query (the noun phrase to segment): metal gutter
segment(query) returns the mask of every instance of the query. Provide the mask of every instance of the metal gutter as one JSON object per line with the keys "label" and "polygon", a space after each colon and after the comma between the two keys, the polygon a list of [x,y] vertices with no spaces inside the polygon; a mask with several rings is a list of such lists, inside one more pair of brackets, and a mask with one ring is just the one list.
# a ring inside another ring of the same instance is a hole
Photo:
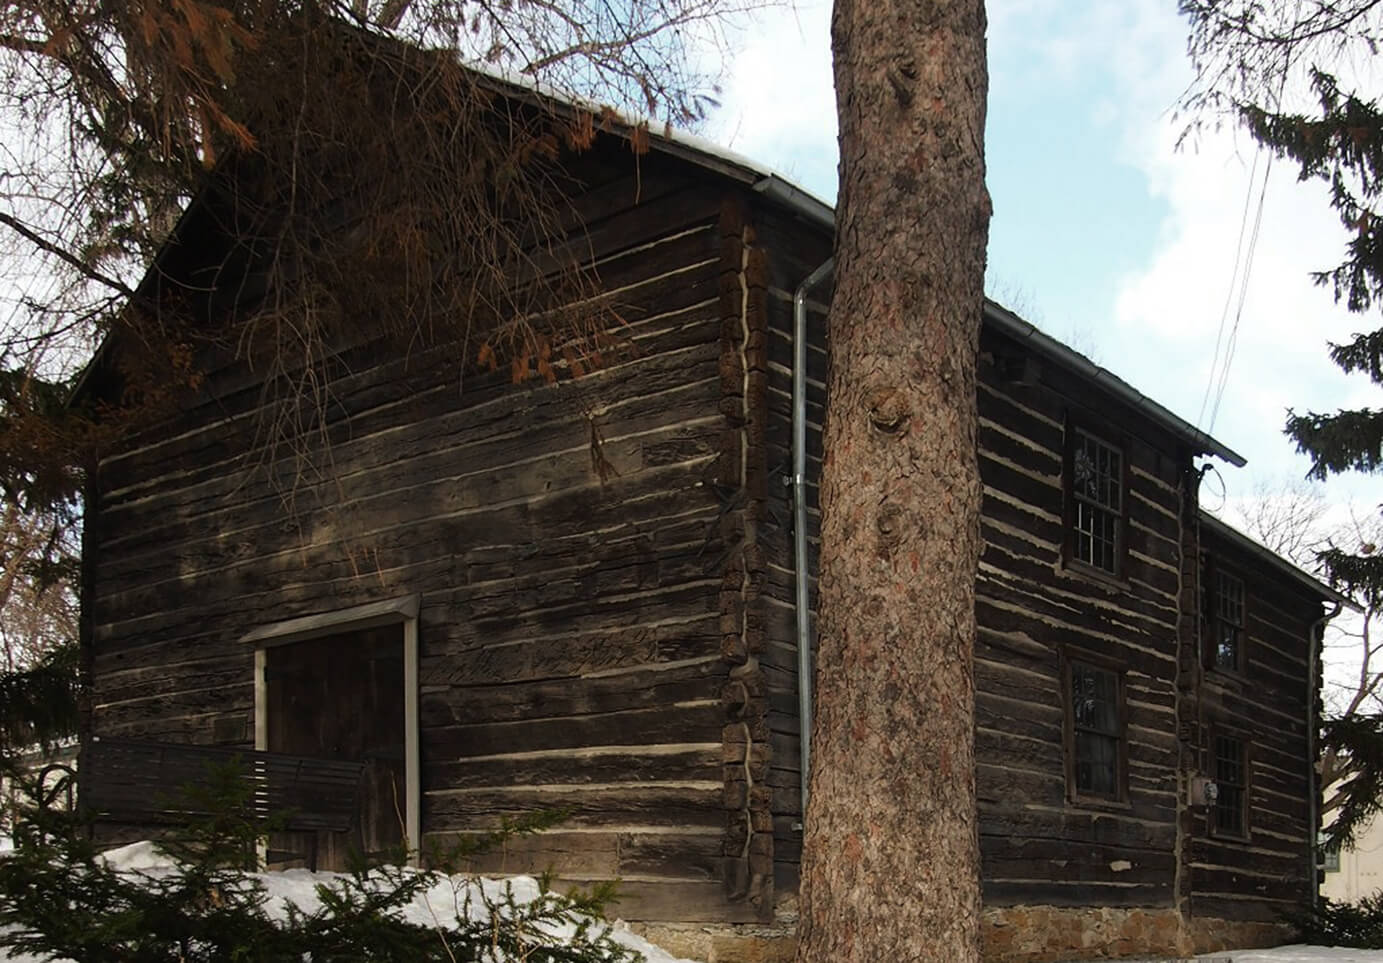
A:
{"label": "metal gutter", "polygon": [[1308,681],[1306,697],[1306,711],[1308,810],[1308,875],[1311,907],[1316,907],[1319,901],[1318,864],[1318,803],[1320,792],[1316,740],[1316,690],[1319,683],[1316,676],[1318,654],[1326,624],[1340,614],[1344,606],[1342,602],[1336,601],[1333,610],[1314,622],[1308,632],[1307,644],[1308,666]]}
{"label": "metal gutter", "polygon": [[831,206],[776,174],[769,174],[753,184],[753,190],[792,209],[802,217],[829,231],[833,231],[835,224],[834,210]]}
{"label": "metal gutter", "polygon": [[795,604],[799,723],[801,812],[805,821],[809,791],[813,695],[808,535],[806,468],[806,410],[807,294],[830,275],[834,267],[834,258],[828,258],[804,279],[794,293],[794,319],[792,380],[792,468]]}

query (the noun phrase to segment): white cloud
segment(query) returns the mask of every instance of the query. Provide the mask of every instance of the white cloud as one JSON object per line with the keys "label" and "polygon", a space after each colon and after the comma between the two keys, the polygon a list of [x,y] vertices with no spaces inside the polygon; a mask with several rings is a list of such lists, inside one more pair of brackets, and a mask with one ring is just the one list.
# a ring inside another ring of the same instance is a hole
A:
{"label": "white cloud", "polygon": [[[1228,293],[1256,144],[1235,129],[1207,134],[1193,147],[1174,149],[1180,127],[1173,107],[1192,76],[1185,55],[1185,25],[1167,0],[1130,0],[1118,4],[1089,0],[990,0],[990,66],[993,88],[1031,92],[1044,109],[1076,116],[1109,148],[1104,165],[1124,165],[1140,173],[1146,194],[1134,200],[1146,218],[1148,196],[1161,203],[1166,216],[1155,226],[1130,216],[1130,235],[1092,240],[1145,249],[1153,233],[1150,257],[1116,284],[1117,297],[1093,312],[1102,362],[1182,416],[1194,421],[1209,382],[1220,320]],[[1346,379],[1325,357],[1324,342],[1342,339],[1372,321],[1348,316],[1307,275],[1336,261],[1342,234],[1318,186],[1299,185],[1287,164],[1277,163],[1270,183],[1236,350],[1215,425],[1216,435],[1251,459],[1248,472],[1227,472],[1232,490],[1248,490],[1254,477],[1305,470],[1281,432],[1284,410],[1377,403],[1377,391],[1362,379]],[[836,122],[829,49],[829,2],[813,0],[791,9],[765,9],[746,32],[724,89],[724,107],[713,119],[708,136],[775,167],[828,199],[834,196]],[[1072,249],[1066,276],[1041,275],[1041,291],[1088,292],[1101,280],[1086,274],[1080,251]],[[1049,152],[1052,164],[1071,160],[1059,136],[1021,143],[1026,156]],[[989,149],[1015,149],[998,129]],[[1053,317],[1053,333],[1061,334],[1073,319]],[[1358,494],[1372,483],[1358,480],[1345,487]],[[1005,218],[1016,221],[1023,211],[1006,210]],[[991,126],[1007,121],[991,114]]]}
{"label": "white cloud", "polygon": [[829,0],[813,0],[788,8],[767,8],[754,13],[752,25],[744,32],[723,91],[723,107],[714,117],[706,135],[717,142],[771,166],[829,200],[835,196],[836,115],[829,46]]}
{"label": "white cloud", "polygon": [[[1341,231],[1320,185],[1298,183],[1287,164],[1274,164],[1265,193],[1261,193],[1266,156],[1259,157],[1255,174],[1253,147],[1226,132],[1203,139],[1196,152],[1170,150],[1173,132],[1164,120],[1159,149],[1146,151],[1136,164],[1147,176],[1152,190],[1167,201],[1170,211],[1160,233],[1160,241],[1149,263],[1123,281],[1114,312],[1122,337],[1140,345],[1144,356],[1163,360],[1134,375],[1144,388],[1194,418],[1205,399],[1218,339],[1222,365],[1229,337],[1234,336],[1235,348],[1213,429],[1250,458],[1252,468],[1241,484],[1260,472],[1305,469],[1280,433],[1285,409],[1324,409],[1377,402],[1377,392],[1361,379],[1347,379],[1327,360],[1325,341],[1344,339],[1368,322],[1336,307],[1327,292],[1312,283],[1308,272],[1334,264],[1341,252]],[[1262,215],[1250,261],[1249,244],[1262,197]],[[1242,232],[1245,240],[1236,278],[1236,249]]]}

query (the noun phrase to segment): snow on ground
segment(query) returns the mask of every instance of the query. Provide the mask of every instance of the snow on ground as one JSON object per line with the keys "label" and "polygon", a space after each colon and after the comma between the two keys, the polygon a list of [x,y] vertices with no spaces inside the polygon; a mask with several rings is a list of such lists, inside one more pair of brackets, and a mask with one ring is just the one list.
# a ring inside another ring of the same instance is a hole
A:
{"label": "snow on ground", "polygon": [[1383,950],[1367,950],[1332,947],[1292,945],[1270,949],[1227,951],[1197,958],[1207,963],[1228,960],[1234,963],[1383,963]]}
{"label": "snow on ground", "polygon": [[[434,886],[419,895],[412,904],[404,908],[403,918],[417,924],[428,926],[455,920],[466,907],[465,895],[469,892],[475,899],[469,910],[472,918],[489,919],[474,887],[478,884],[466,877],[441,878]],[[286,918],[286,907],[291,903],[310,913],[321,905],[316,886],[338,878],[339,874],[298,869],[254,874],[264,885],[269,898],[267,908],[271,916]],[[173,862],[150,842],[140,842],[106,852],[105,858],[115,868],[124,872],[155,877],[170,870]],[[537,897],[540,887],[535,879],[524,876],[499,880],[481,879],[477,882],[486,897],[501,901],[507,888],[512,892],[516,901],[525,902]],[[673,956],[630,931],[625,925],[617,921],[611,925],[611,936],[620,944],[643,954],[649,963],[694,963]],[[25,955],[7,956],[0,948],[0,960],[16,963],[38,963],[38,958]],[[561,937],[573,935],[575,926],[552,927],[552,934]]]}
{"label": "snow on ground", "polygon": [[[1362,950],[1345,948],[1292,945],[1272,949],[1223,951],[1194,958],[1201,963],[1383,963],[1383,950]],[[336,878],[338,874],[300,870],[255,874],[264,884],[270,899],[270,913],[283,917],[290,902],[309,912],[320,905],[316,886]],[[442,879],[405,909],[404,918],[424,926],[455,919],[468,887],[478,885],[464,878]],[[171,869],[171,861],[150,842],[140,842],[108,852],[105,857],[115,867],[126,872],[156,876]],[[612,923],[612,935],[620,944],[643,953],[649,963],[694,963],[674,956],[629,931],[622,923]],[[478,884],[491,899],[502,898],[507,886],[519,901],[535,898],[539,891],[537,882],[529,876],[498,880],[481,879]],[[38,963],[34,957],[7,956],[0,949],[0,959],[16,963]],[[570,935],[574,928],[567,927],[553,935]],[[473,916],[484,912],[478,905],[470,910]]]}

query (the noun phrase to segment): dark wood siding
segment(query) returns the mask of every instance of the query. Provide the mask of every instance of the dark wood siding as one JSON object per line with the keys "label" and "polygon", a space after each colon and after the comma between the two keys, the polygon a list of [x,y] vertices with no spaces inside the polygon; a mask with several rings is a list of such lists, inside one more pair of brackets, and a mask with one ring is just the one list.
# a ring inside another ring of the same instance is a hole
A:
{"label": "dark wood siding", "polygon": [[294,476],[305,464],[286,452],[262,464],[254,437],[263,409],[256,373],[233,361],[213,370],[198,398],[176,419],[146,432],[103,458],[88,528],[93,733],[248,746],[253,740],[252,650],[238,639],[251,627],[411,593],[420,593],[422,818],[425,842],[492,827],[504,816],[541,809],[570,810],[561,827],[481,859],[480,869],[522,871],[553,867],[575,880],[622,877],[626,917],[674,919],[752,919],[758,911],[726,897],[722,878],[727,823],[720,593],[726,564],[725,500],[714,483],[725,445],[722,188],[674,164],[640,166],[627,153],[603,159],[605,179],[577,200],[600,281],[626,325],[616,332],[628,346],[596,373],[550,385],[476,370],[453,344],[409,355],[373,343],[342,352],[327,385],[326,417],[306,437],[330,439],[331,476]]}
{"label": "dark wood siding", "polygon": [[1189,893],[1194,915],[1271,922],[1299,908],[1308,898],[1314,875],[1309,850],[1312,833],[1308,800],[1314,790],[1307,736],[1308,635],[1322,614],[1321,601],[1294,580],[1272,570],[1240,547],[1203,528],[1198,532],[1205,560],[1244,582],[1245,619],[1242,660],[1238,672],[1202,667],[1199,697],[1192,706],[1197,724],[1201,771],[1214,778],[1214,740],[1218,734],[1241,740],[1247,755],[1246,833],[1242,839],[1214,833],[1208,808],[1197,806],[1190,816]]}
{"label": "dark wood siding", "polygon": [[[775,875],[780,889],[794,892],[798,884],[802,836],[800,732],[797,679],[796,580],[792,478],[792,428],[793,298],[802,281],[831,255],[831,238],[819,228],[766,207],[758,211],[757,225],[760,242],[769,250],[768,327],[768,435],[771,511],[780,522],[766,540],[767,575],[765,596],[768,637],[763,658],[769,691],[769,725],[772,736],[772,766],[769,777],[773,792]],[[820,475],[826,372],[825,315],[831,290],[829,278],[810,294],[808,302],[807,427],[808,528],[811,606],[814,613],[820,516],[817,485]]]}
{"label": "dark wood siding", "polygon": [[[985,898],[990,905],[1171,905],[1175,872],[1177,791],[1175,642],[1179,615],[1182,473],[1190,464],[1175,442],[1144,416],[1111,404],[1107,396],[1060,368],[1023,366],[1027,349],[986,328],[982,341],[979,395],[984,550],[977,589],[978,635],[975,654],[977,781]],[[1127,797],[1113,805],[1080,805],[1068,798],[1062,656],[1072,651],[1089,653],[1120,666],[1127,709]],[[1063,478],[1067,422],[1073,417],[1101,432],[1126,458],[1126,553],[1119,579],[1106,578],[1066,565]],[[771,566],[772,681],[770,723],[774,733],[775,848],[780,886],[796,882],[800,818],[791,531],[787,527]],[[764,218],[760,236],[773,239],[774,287],[770,319],[770,404],[776,461],[790,475],[791,297],[796,286],[830,251],[807,230],[785,219]],[[808,424],[812,562],[815,566],[816,492],[826,371],[824,309],[830,289],[814,293],[808,363]],[[786,488],[776,510],[790,523],[792,506]]]}
{"label": "dark wood siding", "polygon": [[[404,354],[378,343],[343,349],[332,365],[309,454],[331,453],[329,474],[289,450],[262,457],[263,385],[244,363],[220,364],[182,415],[104,457],[87,513],[84,626],[92,682],[91,733],[246,746],[254,739],[252,649],[239,639],[254,627],[408,594],[420,594],[422,816],[428,842],[488,829],[505,816],[557,807],[571,812],[565,824],[479,860],[483,871],[557,870],[571,880],[623,878],[628,918],[729,921],[766,919],[775,893],[796,890],[802,836],[791,475],[792,294],[831,251],[828,232],[676,161],[597,153],[574,207],[586,217],[586,242],[627,344],[601,371],[547,385],[480,370],[453,345]],[[988,326],[981,337],[978,457],[984,489],[975,660],[979,833],[987,904],[1179,906],[1197,915],[1263,920],[1301,894],[1306,877],[1305,633],[1319,606],[1307,590],[1227,544],[1216,547],[1248,586],[1246,661],[1241,677],[1206,675],[1194,654],[1197,539],[1190,452],[1152,418]],[[1121,453],[1122,514],[1117,572],[1100,574],[1069,560],[1068,439],[1074,423]],[[1072,792],[1066,668],[1074,660],[1117,672],[1123,717],[1118,793],[1097,801]],[[1249,840],[1215,838],[1177,796],[1203,767],[1211,726],[1242,733],[1250,748]],[[810,298],[807,411],[810,566],[816,568],[829,285]]]}
{"label": "dark wood siding", "polygon": [[[979,396],[984,549],[977,588],[976,703],[977,780],[985,899],[988,904],[1170,905],[1176,836],[1175,651],[1179,590],[1180,482],[1174,446],[1143,419],[1096,395],[1055,366],[1033,366],[1020,347],[987,328],[982,338]],[[1064,468],[1068,426],[1074,422],[1123,453],[1126,548],[1116,577],[1086,571],[1067,561]],[[1126,763],[1118,799],[1076,800],[1067,779],[1067,689],[1062,676],[1063,655],[1115,668],[1124,682]]]}

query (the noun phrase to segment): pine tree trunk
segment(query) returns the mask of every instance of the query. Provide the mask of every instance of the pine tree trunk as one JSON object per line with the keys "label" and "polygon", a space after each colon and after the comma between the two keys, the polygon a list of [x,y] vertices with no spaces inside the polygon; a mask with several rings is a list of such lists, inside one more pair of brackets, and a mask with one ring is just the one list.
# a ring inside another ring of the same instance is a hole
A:
{"label": "pine tree trunk", "polygon": [[983,140],[987,80],[982,0],[836,0],[833,33],[841,154],[836,283],[829,321],[831,365],[825,447],[817,705],[803,868],[799,963],[877,963],[884,960],[971,961],[978,960],[979,885],[973,754],[974,585],[979,551],[975,371],[990,204],[984,185]]}

